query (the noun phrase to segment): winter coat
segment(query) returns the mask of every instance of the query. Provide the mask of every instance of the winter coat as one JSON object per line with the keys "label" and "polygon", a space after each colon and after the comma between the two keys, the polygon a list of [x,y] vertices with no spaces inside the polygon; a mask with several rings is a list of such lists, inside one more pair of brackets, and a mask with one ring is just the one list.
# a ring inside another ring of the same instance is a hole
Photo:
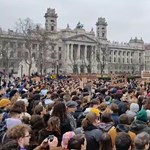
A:
{"label": "winter coat", "polygon": [[113,123],[104,123],[102,122],[98,124],[97,128],[100,129],[104,134],[104,132],[108,132],[113,126]]}
{"label": "winter coat", "polygon": [[72,130],[72,131],[75,130],[76,126],[77,127],[76,123],[76,119],[74,117],[71,113],[68,113],[67,116],[69,120]]}
{"label": "winter coat", "polygon": [[117,126],[119,122],[119,115],[117,113],[113,113],[112,115],[111,113],[111,119],[113,120],[114,126]]}
{"label": "winter coat", "polygon": [[121,132],[125,132],[128,133],[128,134],[130,137],[132,141],[132,145],[133,145],[135,137],[136,136],[135,133],[131,132],[129,127],[126,125],[122,124],[118,124],[115,129],[115,127],[113,127],[111,128],[108,133],[110,135],[112,142],[112,146],[116,145],[115,144],[115,140],[117,135],[117,133]]}
{"label": "winter coat", "polygon": [[87,143],[86,148],[86,150],[99,150],[100,146],[101,137],[102,133],[98,128],[93,125],[89,125],[85,128],[83,128],[84,130],[85,135]]}
{"label": "winter coat", "polygon": [[146,133],[150,134],[150,129],[147,124],[147,123],[139,120],[135,120],[135,122],[134,120],[130,127],[130,130],[136,134],[138,134],[142,132],[148,132]]}

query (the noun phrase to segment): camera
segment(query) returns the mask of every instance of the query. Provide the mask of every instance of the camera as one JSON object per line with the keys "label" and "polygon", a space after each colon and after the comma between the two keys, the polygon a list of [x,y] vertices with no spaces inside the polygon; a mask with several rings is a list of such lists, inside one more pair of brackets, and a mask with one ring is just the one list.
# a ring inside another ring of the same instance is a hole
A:
{"label": "camera", "polygon": [[47,137],[48,141],[49,139],[51,143],[54,139],[54,135],[50,135]]}

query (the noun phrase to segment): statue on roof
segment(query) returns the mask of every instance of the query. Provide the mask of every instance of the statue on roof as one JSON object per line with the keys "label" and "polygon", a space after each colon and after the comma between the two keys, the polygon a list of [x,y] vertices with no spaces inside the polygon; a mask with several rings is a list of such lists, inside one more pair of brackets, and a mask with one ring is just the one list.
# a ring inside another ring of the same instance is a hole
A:
{"label": "statue on roof", "polygon": [[83,24],[82,24],[79,22],[78,21],[76,28],[79,29],[83,29]]}

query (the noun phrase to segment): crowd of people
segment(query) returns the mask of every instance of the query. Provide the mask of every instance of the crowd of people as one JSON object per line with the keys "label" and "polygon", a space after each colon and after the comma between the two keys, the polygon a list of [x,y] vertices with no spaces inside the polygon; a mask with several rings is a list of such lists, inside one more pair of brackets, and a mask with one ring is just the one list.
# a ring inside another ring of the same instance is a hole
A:
{"label": "crowd of people", "polygon": [[0,149],[3,150],[150,150],[150,91],[149,84],[137,83],[133,81],[128,82],[126,85],[119,87],[113,86],[109,82],[102,80],[88,80],[84,85],[80,79],[67,78],[53,79],[42,78],[40,81],[32,80],[32,78],[22,77],[24,78],[12,78],[8,81],[3,80],[0,89]]}

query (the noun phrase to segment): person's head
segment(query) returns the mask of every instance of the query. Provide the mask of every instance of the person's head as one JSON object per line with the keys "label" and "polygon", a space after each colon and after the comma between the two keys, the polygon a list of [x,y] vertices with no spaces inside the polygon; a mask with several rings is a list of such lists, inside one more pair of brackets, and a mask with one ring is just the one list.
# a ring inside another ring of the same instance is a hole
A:
{"label": "person's head", "polygon": [[49,130],[54,131],[60,132],[60,119],[57,117],[53,116],[51,117],[50,117],[47,123],[47,126]]}
{"label": "person's head", "polygon": [[24,101],[16,101],[13,105],[13,109],[18,109],[19,108],[23,111],[21,112],[26,112],[26,106]]}
{"label": "person's head", "polygon": [[112,143],[110,135],[107,133],[103,133],[101,139],[101,146],[100,150],[112,150]]}
{"label": "person's head", "polygon": [[106,112],[104,112],[103,114],[102,112],[101,118],[101,122],[108,123],[113,122],[111,118],[111,114]]}
{"label": "person's head", "polygon": [[53,109],[52,114],[52,116],[56,116],[59,117],[61,122],[62,122],[66,119],[67,115],[67,110],[64,102],[60,102],[56,103],[56,104]]}
{"label": "person's head", "polygon": [[12,118],[16,118],[21,119],[22,113],[22,109],[20,108],[16,108],[12,107],[9,112],[9,116]]}
{"label": "person's head", "polygon": [[1,150],[20,150],[18,143],[16,140],[11,140],[7,142],[1,146]]}
{"label": "person's head", "polygon": [[130,107],[130,111],[137,113],[139,110],[139,105],[136,103],[131,103]]}
{"label": "person's head", "polygon": [[22,146],[22,148],[29,145],[31,135],[30,137],[30,131],[31,131],[30,127],[24,124],[19,124],[21,125],[17,125],[11,128],[7,131],[7,135],[9,139],[16,140],[17,140],[18,143],[21,148]]}
{"label": "person's head", "polygon": [[41,115],[42,116],[46,114],[46,110],[43,105],[38,104],[38,105],[35,106],[34,110],[34,114],[37,115]]}
{"label": "person's head", "polygon": [[95,125],[96,126],[98,122],[98,118],[96,114],[97,113],[89,112],[83,120],[82,123],[82,127],[85,128],[89,126],[87,125]]}
{"label": "person's head", "polygon": [[30,124],[33,130],[38,130],[42,129],[45,125],[44,120],[40,115],[32,115],[31,117]]}
{"label": "person's head", "polygon": [[5,98],[4,98],[0,100],[0,109],[3,109],[8,106],[11,105],[11,101],[9,99]]}
{"label": "person's head", "polygon": [[135,137],[135,138],[134,142],[136,150],[137,149],[139,149],[148,150],[149,146],[150,136],[148,133],[144,132],[143,132],[139,134]]}
{"label": "person's head", "polygon": [[140,121],[142,121],[147,123],[148,119],[146,110],[145,109],[141,109],[137,114],[137,115],[136,119]]}
{"label": "person's head", "polygon": [[63,97],[63,98],[66,102],[70,100],[71,98],[69,94],[65,94]]}
{"label": "person's head", "polygon": [[115,146],[116,150],[130,150],[131,148],[131,140],[130,136],[126,133],[125,132],[121,132],[117,134],[115,141]]}
{"label": "person's head", "polygon": [[70,139],[68,142],[68,149],[71,150],[72,149],[77,150],[81,150],[82,148],[83,145],[84,147],[85,139],[85,138],[83,134],[79,134],[75,135],[71,138]]}
{"label": "person's head", "polygon": [[123,114],[119,116],[119,123],[122,124],[128,125],[129,123],[129,118],[127,114]]}
{"label": "person's head", "polygon": [[117,104],[113,103],[111,103],[110,108],[111,109],[113,113],[118,113],[119,108]]}
{"label": "person's head", "polygon": [[76,110],[78,105],[77,102],[73,101],[69,101],[66,103],[67,109],[67,111],[70,113],[74,113]]}
{"label": "person's head", "polygon": [[96,99],[92,100],[90,103],[90,107],[94,108],[98,108],[99,104],[99,101]]}

